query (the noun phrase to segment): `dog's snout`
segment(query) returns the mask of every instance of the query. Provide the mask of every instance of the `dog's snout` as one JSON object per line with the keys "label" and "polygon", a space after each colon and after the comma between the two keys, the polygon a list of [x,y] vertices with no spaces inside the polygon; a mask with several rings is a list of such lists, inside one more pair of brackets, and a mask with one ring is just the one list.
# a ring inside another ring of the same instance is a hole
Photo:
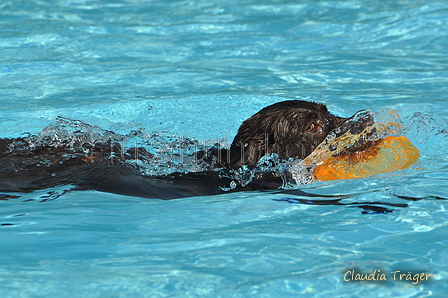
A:
{"label": "dog's snout", "polygon": [[349,118],[342,122],[334,131],[336,137],[339,137],[343,135],[348,132],[352,135],[358,135],[365,131],[368,128],[373,126],[375,122],[374,117],[367,111],[362,111]]}

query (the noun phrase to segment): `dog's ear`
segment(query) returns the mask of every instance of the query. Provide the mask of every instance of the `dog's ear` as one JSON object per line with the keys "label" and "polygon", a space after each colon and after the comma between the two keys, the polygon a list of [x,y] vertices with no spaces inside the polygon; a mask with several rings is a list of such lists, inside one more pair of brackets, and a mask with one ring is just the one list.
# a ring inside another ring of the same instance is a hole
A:
{"label": "dog's ear", "polygon": [[[231,145],[231,165],[256,164],[259,159],[266,154],[267,146],[268,141],[266,140],[269,136],[271,132],[267,129],[268,125],[262,121],[261,115],[257,113],[242,123]],[[266,133],[260,133],[256,131],[263,131]]]}

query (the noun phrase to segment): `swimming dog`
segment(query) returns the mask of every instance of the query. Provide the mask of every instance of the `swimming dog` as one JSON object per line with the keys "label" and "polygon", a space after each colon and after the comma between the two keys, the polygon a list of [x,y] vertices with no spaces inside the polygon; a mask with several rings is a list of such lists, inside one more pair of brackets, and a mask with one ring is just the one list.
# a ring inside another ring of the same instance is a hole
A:
{"label": "swimming dog", "polygon": [[[51,145],[42,144],[31,147],[27,138],[0,139],[0,192],[6,193],[17,192],[29,192],[39,189],[44,189],[60,185],[74,185],[75,189],[84,190],[90,189],[113,193],[150,198],[169,199],[192,196],[210,195],[229,191],[273,189],[284,184],[284,177],[274,172],[260,172],[246,185],[236,184],[233,174],[243,167],[255,167],[262,157],[274,153],[282,160],[305,158],[323,141],[332,130],[344,123],[348,118],[342,118],[331,114],[323,104],[297,100],[291,100],[276,103],[264,108],[242,123],[229,149],[212,148],[207,151],[196,152],[200,161],[214,164],[212,168],[199,172],[177,172],[165,175],[151,176],[142,175],[136,166],[125,161],[134,158],[132,153],[144,154],[147,158],[151,158],[151,154],[143,148],[131,148],[127,150],[112,142],[96,143],[90,146],[88,155],[85,148],[69,148],[68,144]],[[111,150],[116,153],[112,162],[109,154]]]}

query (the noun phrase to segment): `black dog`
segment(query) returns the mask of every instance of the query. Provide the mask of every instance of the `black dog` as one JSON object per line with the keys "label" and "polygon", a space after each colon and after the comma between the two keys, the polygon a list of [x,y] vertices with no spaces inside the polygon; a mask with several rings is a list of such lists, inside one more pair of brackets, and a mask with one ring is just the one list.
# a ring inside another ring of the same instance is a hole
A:
{"label": "black dog", "polygon": [[[77,189],[93,189],[113,193],[150,198],[169,199],[192,196],[209,195],[231,191],[272,189],[284,184],[285,177],[276,172],[258,172],[247,185],[235,182],[235,173],[241,173],[241,166],[255,167],[261,157],[271,153],[276,153],[280,159],[286,160],[290,158],[302,159],[309,155],[326,137],[329,133],[346,120],[329,113],[325,105],[304,101],[294,100],[276,103],[263,109],[242,123],[229,149],[212,148],[207,151],[196,152],[200,162],[205,162],[214,166],[206,171],[184,173],[180,172],[167,175],[151,176],[142,175],[138,168],[126,161],[135,158],[135,155],[151,158],[151,154],[143,148],[131,148],[127,151],[117,143],[107,142],[74,147],[63,143],[56,145],[43,144],[31,146],[28,138],[0,139],[0,192],[30,192],[37,189],[44,189],[60,185],[75,185]],[[113,160],[109,157],[112,150],[115,154]],[[88,145],[89,154],[85,153]]]}

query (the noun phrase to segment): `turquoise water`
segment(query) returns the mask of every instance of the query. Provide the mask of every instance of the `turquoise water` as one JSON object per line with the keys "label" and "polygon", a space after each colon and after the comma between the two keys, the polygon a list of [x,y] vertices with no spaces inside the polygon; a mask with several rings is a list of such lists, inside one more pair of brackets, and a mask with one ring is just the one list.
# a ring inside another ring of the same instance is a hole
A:
{"label": "turquoise water", "polygon": [[[344,195],[338,204],[318,205],[324,198],[301,197],[293,194],[245,192],[168,201],[150,200],[91,191],[67,192],[70,185],[38,191],[0,201],[0,296],[8,297],[445,297],[448,287],[448,203],[448,145],[446,125],[448,121],[448,58],[448,4],[443,1],[180,1],[68,1],[0,1],[0,137],[16,137],[24,133],[38,133],[58,116],[80,120],[120,133],[141,129],[191,137],[202,141],[231,140],[241,122],[263,107],[285,99],[300,99],[324,102],[336,115],[349,116],[361,109],[396,109],[403,117],[407,135],[422,152],[419,162],[407,170],[362,179],[309,184],[299,189],[319,195]],[[358,272],[382,271],[388,280],[366,282],[344,281],[345,273],[353,268]],[[428,283],[393,280],[394,271],[434,274]]]}

